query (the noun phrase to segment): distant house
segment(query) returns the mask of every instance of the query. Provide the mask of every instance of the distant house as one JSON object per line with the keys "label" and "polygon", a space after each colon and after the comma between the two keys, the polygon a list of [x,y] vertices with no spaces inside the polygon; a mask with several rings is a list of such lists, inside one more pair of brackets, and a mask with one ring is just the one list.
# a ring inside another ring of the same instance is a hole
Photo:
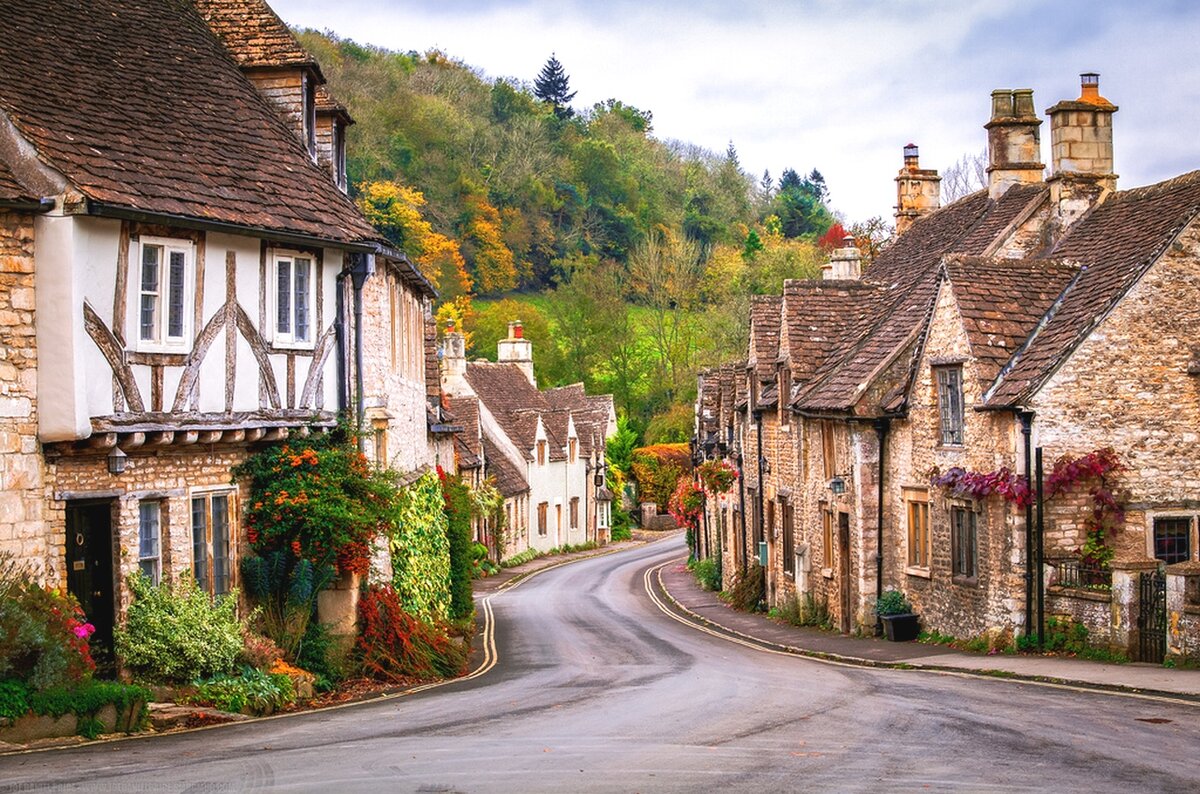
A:
{"label": "distant house", "polygon": [[539,391],[533,370],[532,343],[524,338],[521,323],[512,322],[508,337],[498,343],[498,363],[465,360],[463,335],[452,329],[445,334],[442,359],[442,386],[454,406],[467,399],[476,399],[485,470],[493,476],[505,497],[507,522],[501,554],[506,557],[528,549],[544,550],[589,542],[604,543],[608,537],[611,495],[604,489],[604,443],[617,429],[612,395],[587,396],[581,384]]}
{"label": "distant house", "polygon": [[453,459],[450,432],[430,434],[439,420],[434,334],[427,315],[433,290],[401,253],[389,247],[345,195],[343,134],[350,117],[323,91],[321,70],[264,2],[98,0],[54,6],[0,0],[5,35],[0,43],[0,333],[0,444],[5,450],[0,498],[0,549],[28,565],[43,582],[65,586],[78,597],[104,644],[129,598],[124,578],[140,569],[156,580],[190,571],[208,592],[224,593],[238,585],[238,561],[248,542],[240,522],[243,494],[230,473],[257,445],[331,427],[343,410],[374,430],[364,446],[376,459],[409,470],[432,466],[441,448]]}
{"label": "distant house", "polygon": [[[1036,449],[1043,450],[1047,472],[1063,455],[1095,461],[1107,447],[1126,468],[1105,482],[1119,497],[1125,523],[1107,535],[1112,561],[1106,567],[1084,550],[1099,481],[1075,482],[1047,502],[1041,546],[1045,561],[1045,609],[1086,624],[1093,640],[1148,658],[1200,652],[1200,604],[1193,603],[1200,552],[1197,499],[1200,423],[1199,347],[1200,172],[1139,189],[1118,191],[1113,171],[1112,120],[1117,108],[1099,95],[1097,76],[1086,74],[1080,97],[1051,107],[1051,177],[1043,182],[1038,119],[1029,90],[999,90],[992,93],[988,188],[940,208],[937,172],[919,168],[917,146],[908,145],[897,181],[897,237],[864,273],[852,241],[834,253],[821,282],[787,281],[781,295],[758,299],[752,307],[743,412],[713,409],[730,389],[718,372],[701,375],[697,429],[702,434],[731,431],[724,454],[741,459],[747,503],[727,532],[727,575],[731,576],[763,547],[771,603],[798,595],[823,603],[842,630],[874,627],[873,600],[885,587],[904,590],[927,628],[960,637],[990,636],[996,641],[1031,628],[1038,589],[1036,516],[1022,490]],[[971,487],[971,475],[992,475],[992,487]]]}

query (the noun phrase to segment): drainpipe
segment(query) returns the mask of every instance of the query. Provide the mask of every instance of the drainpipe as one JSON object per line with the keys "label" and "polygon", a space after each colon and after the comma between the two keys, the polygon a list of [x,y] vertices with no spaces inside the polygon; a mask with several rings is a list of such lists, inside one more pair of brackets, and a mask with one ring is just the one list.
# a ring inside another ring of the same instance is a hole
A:
{"label": "drainpipe", "polygon": [[353,307],[355,328],[354,349],[356,400],[356,427],[359,437],[359,449],[363,450],[365,443],[362,433],[365,422],[365,402],[363,378],[364,335],[363,330],[363,305],[362,292],[366,279],[375,273],[375,261],[372,255],[360,253],[351,253],[352,266],[350,273],[353,291]]}
{"label": "drainpipe", "polygon": [[[874,428],[878,438],[878,467],[877,522],[876,597],[877,601],[883,595],[884,547],[884,480],[886,445],[887,436],[890,429],[890,420],[885,417],[875,419]],[[877,613],[875,631],[876,636],[881,636],[883,632],[883,625],[881,619]]]}
{"label": "drainpipe", "polygon": [[350,389],[346,371],[346,359],[347,319],[345,309],[345,277],[347,273],[345,271],[337,276],[336,283],[336,316],[335,325],[337,381],[338,385],[337,406],[339,415],[344,414],[347,409],[348,395]]}
{"label": "drainpipe", "polygon": [[1025,506],[1025,620],[1025,636],[1030,637],[1033,632],[1033,564],[1034,558],[1033,547],[1033,487],[1032,476],[1033,472],[1032,461],[1032,422],[1034,414],[1028,411],[1023,411],[1017,413],[1020,421],[1024,447],[1023,451],[1028,493]]}
{"label": "drainpipe", "polygon": [[[766,537],[766,531],[764,515],[765,489],[763,470],[763,463],[764,459],[763,448],[762,409],[756,409],[753,413],[757,430],[756,434],[757,458],[757,477],[758,495],[756,507],[756,515],[757,525],[765,543]],[[759,549],[756,542],[754,550],[756,558],[759,554]],[[764,575],[769,568],[768,564],[764,569]]]}
{"label": "drainpipe", "polygon": [[1043,542],[1044,524],[1043,456],[1043,451],[1039,446],[1036,450],[1037,510],[1036,577],[1037,597],[1037,632],[1039,649],[1043,648],[1044,628],[1044,599],[1043,580],[1044,546]]}

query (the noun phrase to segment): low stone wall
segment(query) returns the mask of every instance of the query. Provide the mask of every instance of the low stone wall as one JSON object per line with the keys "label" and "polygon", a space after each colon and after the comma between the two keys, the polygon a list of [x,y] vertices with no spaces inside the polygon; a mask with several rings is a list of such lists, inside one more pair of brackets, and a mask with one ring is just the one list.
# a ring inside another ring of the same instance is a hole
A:
{"label": "low stone wall", "polygon": [[1052,586],[1046,591],[1045,612],[1047,616],[1054,615],[1065,617],[1088,628],[1088,644],[1100,647],[1121,645],[1114,637],[1112,599],[1111,591],[1061,587]]}
{"label": "low stone wall", "polygon": [[[8,720],[0,719],[0,743],[23,744],[43,739],[75,736],[79,727],[79,717],[72,713],[57,717],[29,713],[24,716]],[[100,733],[132,733],[139,728],[139,719],[145,704],[139,701],[120,711],[111,703],[100,708],[95,715],[101,726]]]}

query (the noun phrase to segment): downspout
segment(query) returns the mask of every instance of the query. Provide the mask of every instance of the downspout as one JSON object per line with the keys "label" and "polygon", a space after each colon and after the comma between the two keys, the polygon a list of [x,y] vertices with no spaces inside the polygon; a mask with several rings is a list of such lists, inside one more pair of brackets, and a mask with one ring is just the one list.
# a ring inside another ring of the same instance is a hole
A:
{"label": "downspout", "polygon": [[[757,408],[754,412],[754,420],[756,425],[757,467],[757,479],[758,497],[756,501],[756,524],[765,543],[766,537],[766,529],[764,522],[765,483],[763,477],[763,464],[764,460],[763,447],[762,410]],[[761,553],[756,542],[754,551],[757,558]],[[770,565],[764,565],[764,574]]]}
{"label": "downspout", "polygon": [[336,279],[336,317],[335,324],[336,356],[336,365],[338,389],[337,404],[339,416],[343,416],[347,409],[350,387],[347,377],[346,346],[347,342],[347,320],[345,302],[345,277],[349,271],[343,271]]}
{"label": "downspout", "polygon": [[366,444],[362,434],[365,422],[365,403],[363,369],[364,347],[363,320],[363,303],[362,292],[367,278],[374,274],[375,268],[374,256],[367,254],[351,253],[352,267],[350,273],[353,291],[353,307],[355,328],[354,341],[355,384],[356,390],[356,429],[359,435],[360,452]]}
{"label": "downspout", "polygon": [[1033,632],[1033,564],[1034,560],[1033,547],[1033,497],[1034,493],[1032,477],[1033,472],[1032,461],[1032,428],[1033,412],[1021,411],[1017,413],[1021,426],[1024,446],[1023,450],[1027,489],[1025,509],[1025,636],[1030,637]]}
{"label": "downspout", "polygon": [[1043,456],[1040,446],[1036,449],[1037,511],[1036,577],[1037,599],[1037,631],[1039,649],[1043,648],[1044,626],[1044,584],[1043,580],[1044,546],[1043,542],[1044,524]]}
{"label": "downspout", "polygon": [[[884,550],[884,495],[885,491],[884,478],[887,435],[890,429],[890,421],[886,416],[875,419],[874,426],[878,439],[878,473],[877,514],[876,597],[877,603],[883,594]],[[880,637],[883,633],[883,623],[877,613],[876,619],[875,634]]]}

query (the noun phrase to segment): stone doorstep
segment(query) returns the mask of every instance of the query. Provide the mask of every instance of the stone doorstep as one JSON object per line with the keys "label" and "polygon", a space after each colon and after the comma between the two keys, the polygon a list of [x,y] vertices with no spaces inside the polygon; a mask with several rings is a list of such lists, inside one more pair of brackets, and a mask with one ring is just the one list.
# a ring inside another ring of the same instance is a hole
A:
{"label": "stone doorstep", "polygon": [[244,721],[251,719],[248,715],[225,712],[209,707],[184,705],[173,703],[151,702],[148,707],[150,724],[154,731],[161,732],[176,729]]}

